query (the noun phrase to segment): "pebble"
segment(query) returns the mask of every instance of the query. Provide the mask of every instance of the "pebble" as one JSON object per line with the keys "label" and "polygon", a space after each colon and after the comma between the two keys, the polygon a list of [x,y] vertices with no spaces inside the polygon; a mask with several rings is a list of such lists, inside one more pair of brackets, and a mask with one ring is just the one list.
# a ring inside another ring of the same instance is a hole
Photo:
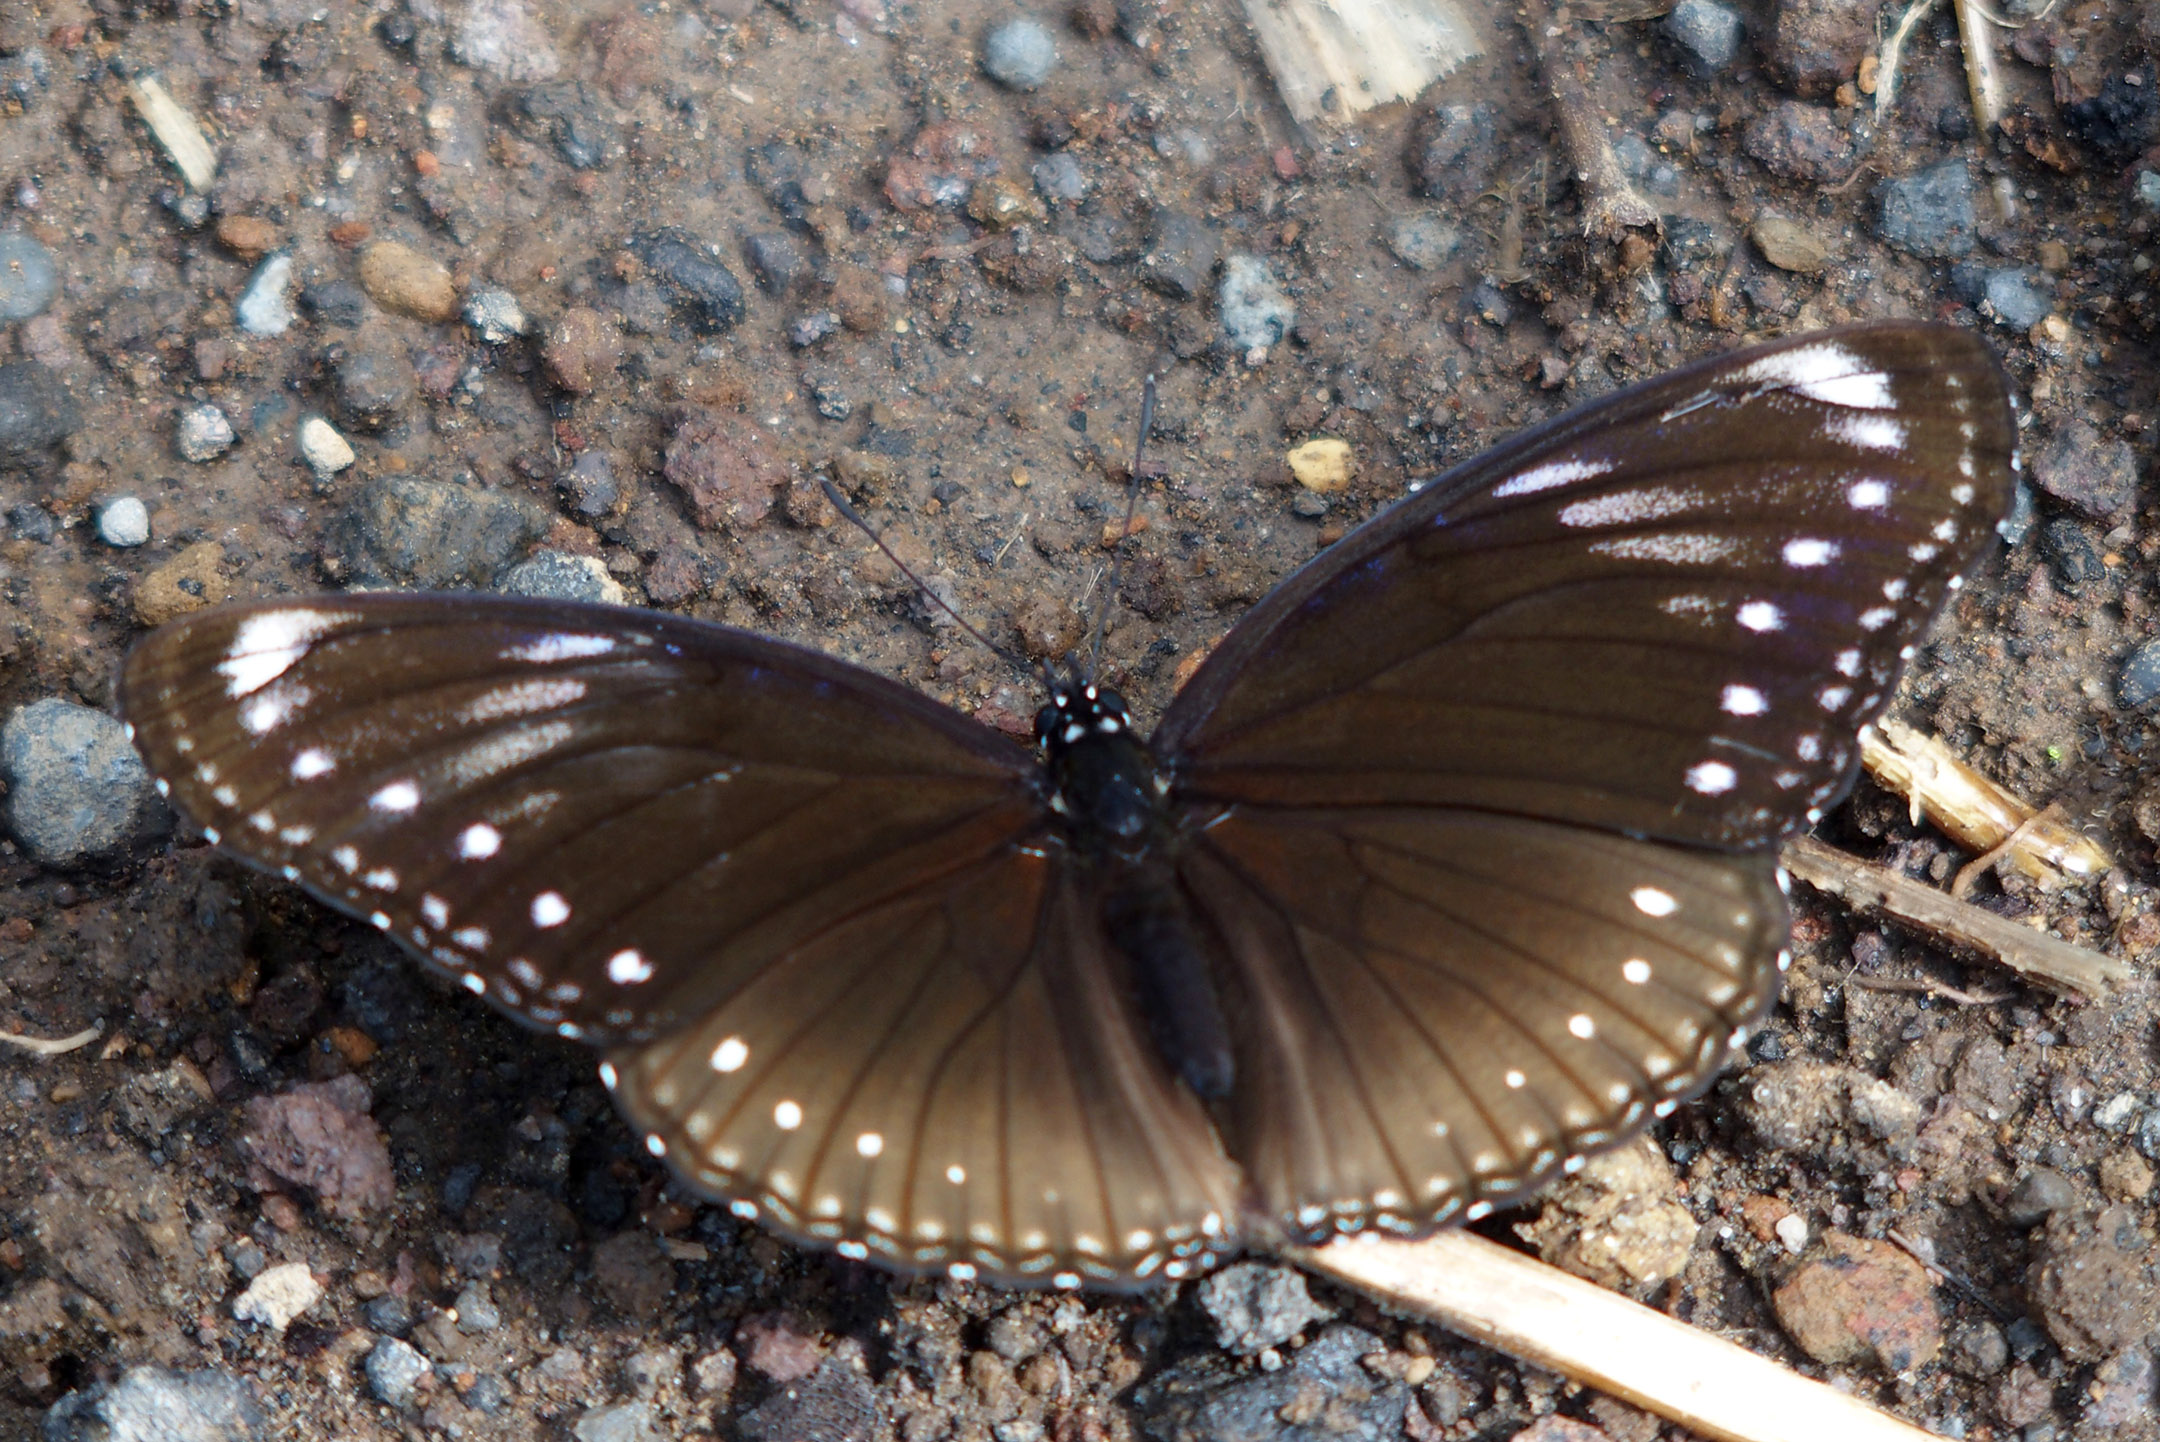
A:
{"label": "pebble", "polygon": [[1412,129],[1405,158],[1415,188],[1422,194],[1465,209],[1491,186],[1497,154],[1495,113],[1488,104],[1438,106],[1420,115]]}
{"label": "pebble", "polygon": [[1031,177],[1038,193],[1045,201],[1054,204],[1076,205],[1085,198],[1088,188],[1086,178],[1077,159],[1068,152],[1058,151],[1037,162],[1031,169]]}
{"label": "pebble", "polygon": [[558,493],[574,514],[589,519],[601,517],[614,510],[621,496],[621,487],[608,456],[600,451],[586,451],[578,456],[568,471],[556,480]]}
{"label": "pebble", "polygon": [[254,336],[273,337],[283,335],[295,319],[288,293],[293,271],[293,259],[288,253],[274,252],[263,259],[251,274],[235,306],[236,321],[242,331]]}
{"label": "pebble", "polygon": [[517,96],[516,109],[524,130],[550,139],[559,155],[576,170],[603,169],[625,151],[618,129],[600,110],[597,102],[582,82],[565,80],[530,87]]}
{"label": "pebble", "polygon": [[2160,173],[2147,169],[2138,171],[2135,183],[2135,194],[2140,204],[2148,210],[2160,212]]}
{"label": "pebble", "polygon": [[454,1304],[457,1315],[457,1329],[471,1336],[495,1331],[500,1325],[501,1316],[486,1284],[476,1281],[467,1285],[457,1295]]}
{"label": "pebble", "polygon": [[1347,441],[1331,437],[1320,437],[1306,442],[1290,450],[1284,459],[1298,484],[1308,490],[1322,494],[1330,494],[1347,488],[1354,476],[1356,467],[1352,448]]}
{"label": "pebble", "polygon": [[809,263],[800,245],[786,232],[758,232],[744,238],[743,255],[763,288],[770,294],[783,295],[793,291],[809,277]]}
{"label": "pebble", "polygon": [[592,307],[578,306],[565,311],[549,329],[541,347],[542,364],[551,380],[574,395],[591,394],[611,382],[621,361],[623,346],[622,334],[609,318]]}
{"label": "pebble", "polygon": [[694,523],[701,529],[745,530],[760,524],[772,509],[790,474],[761,427],[746,418],[717,412],[696,412],[684,416],[664,452],[662,474],[682,495]]}
{"label": "pebble", "polygon": [[119,721],[103,712],[58,698],[46,698],[17,709],[0,728],[0,776],[7,784],[5,808],[10,832],[31,858],[47,866],[67,866],[116,853],[146,827],[147,820],[164,816],[150,777]]}
{"label": "pebble", "polygon": [[369,1301],[362,1309],[362,1320],[371,1331],[388,1336],[402,1337],[411,1329],[413,1322],[412,1308],[407,1300],[392,1293],[386,1293]]}
{"label": "pebble", "polygon": [[1863,15],[1849,0],[1783,0],[1775,8],[1770,34],[1758,41],[1769,68],[1792,92],[1813,99],[1829,99],[1840,85],[1852,80],[1863,58],[1876,42],[1874,16]]}
{"label": "pebble", "polygon": [[0,363],[0,463],[25,463],[33,460],[71,435],[80,426],[80,414],[58,375],[39,361],[22,360]]}
{"label": "pebble", "polygon": [[2151,1430],[2155,1395],[2155,1360],[2145,1346],[2127,1348],[2099,1364],[2085,1391],[2086,1405],[2078,1423],[2076,1435],[2082,1438],[2132,1437]]}
{"label": "pebble", "polygon": [[181,459],[194,463],[204,463],[222,456],[237,441],[232,426],[220,408],[213,404],[203,403],[182,411],[178,418],[175,431],[175,449]]}
{"label": "pebble", "polygon": [[2108,522],[2127,511],[2135,500],[2139,481],[2137,455],[2129,443],[2120,439],[2104,441],[2096,428],[2081,417],[2066,424],[2033,457],[2031,472],[2033,483],[2041,490],[2093,521]]}
{"label": "pebble", "polygon": [[31,319],[43,313],[57,294],[58,278],[51,254],[35,237],[18,230],[0,231],[0,322],[17,322]]}
{"label": "pebble", "polygon": [[694,327],[708,333],[723,333],[734,328],[744,317],[746,307],[743,286],[731,270],[691,237],[681,231],[669,229],[645,233],[633,239],[630,248],[666,290],[673,305],[691,316]]}
{"label": "pebble", "polygon": [[2139,1118],[2131,1134],[2138,1151],[2149,1158],[2160,1160],[2160,1108],[2144,1111]]}
{"label": "pebble", "polygon": [[2052,311],[2054,301],[2053,286],[2044,275],[2019,267],[2004,267],[1986,271],[1981,288],[1982,310],[2004,326],[2019,333],[2030,330]]}
{"label": "pebble", "polygon": [[1248,1364],[1227,1365],[1219,1356],[1199,1356],[1170,1368],[1133,1391],[1132,1401],[1146,1435],[1218,1442],[1244,1438],[1278,1438],[1292,1442],[1398,1442],[1409,1430],[1404,1426],[1412,1390],[1401,1381],[1369,1369],[1364,1359],[1388,1351],[1380,1337],[1353,1326],[1331,1326],[1275,1369],[1253,1372]]}
{"label": "pebble", "polygon": [[1396,215],[1388,223],[1383,236],[1385,245],[1396,258],[1413,269],[1422,271],[1434,269],[1451,259],[1460,248],[1463,239],[1461,230],[1429,210]]}
{"label": "pebble", "polygon": [[787,334],[790,344],[797,349],[807,348],[837,332],[841,327],[841,320],[837,313],[829,310],[820,310],[799,315],[790,321]]}
{"label": "pebble", "polygon": [[327,478],[353,465],[356,458],[354,450],[341,433],[321,416],[309,416],[301,424],[298,434],[298,447],[304,460],[317,476]]}
{"label": "pebble", "polygon": [[2116,1133],[2127,1132],[2140,1108],[2140,1102],[2137,1093],[2125,1091],[2116,1094],[2095,1106],[2090,1117],[2092,1124],[2103,1130]]}
{"label": "pebble", "polygon": [[1665,31],[1699,73],[1717,73],[1729,67],[1738,56],[1744,21],[1739,13],[1716,0],[1681,0],[1665,17]]}
{"label": "pebble", "polygon": [[1942,1351],[1943,1337],[1925,1266],[1889,1242],[1855,1237],[1833,1230],[1823,1233],[1821,1253],[1798,1267],[1772,1293],[1772,1307],[1785,1331],[1802,1351],[1819,1362],[1838,1366],[1871,1363],[1890,1375],[1903,1374],[1932,1362]]}
{"label": "pebble", "polygon": [[292,1321],[313,1307],[325,1292],[306,1263],[292,1262],[269,1268],[258,1275],[233,1302],[233,1315],[238,1320],[255,1322],[277,1332],[284,1332]]}
{"label": "pebble", "polygon": [[136,618],[150,628],[229,598],[232,585],[223,572],[225,553],[217,541],[204,540],[187,546],[138,580],[132,599]]}
{"label": "pebble", "polygon": [[2084,523],[2068,517],[2059,517],[2046,523],[2040,528],[2039,550],[2058,589],[2069,595],[2078,595],[2088,586],[2104,578],[2104,568],[2100,554]]}
{"label": "pebble", "polygon": [[630,1402],[590,1410],[584,1413],[572,1427],[570,1432],[577,1442],[644,1442],[653,1437],[652,1426],[653,1415],[650,1404],[643,1402]]}
{"label": "pebble", "polygon": [[880,1420],[879,1398],[859,1369],[839,1357],[829,1359],[810,1380],[776,1392],[737,1420],[735,1432],[750,1442],[802,1442],[803,1438],[853,1442],[878,1436]]}
{"label": "pebble", "polygon": [[811,398],[820,416],[833,421],[846,421],[853,413],[853,402],[847,392],[844,379],[839,372],[820,369],[813,369],[804,371],[801,381]]}
{"label": "pebble", "polygon": [[1771,106],[1748,125],[1742,139],[1747,153],[1780,178],[1812,184],[1837,184],[1849,178],[1857,168],[1858,154],[1848,127],[1835,109],[1790,99]]}
{"label": "pebble", "polygon": [[38,1435],[46,1442],[122,1442],[126,1439],[172,1439],[177,1442],[245,1442],[270,1436],[267,1419],[249,1384],[238,1377],[215,1371],[181,1372],[159,1367],[137,1366],[123,1371],[115,1382],[99,1382],[63,1397],[45,1413]]}
{"label": "pebble", "polygon": [[365,1359],[364,1370],[370,1392],[381,1402],[399,1410],[409,1410],[415,1405],[418,1388],[432,1371],[431,1363],[409,1343],[394,1337],[384,1337],[378,1340]]}
{"label": "pebble", "polygon": [[1053,72],[1059,57],[1052,31],[1038,19],[1023,15],[1005,21],[993,27],[985,37],[982,58],[983,69],[993,80],[1010,90],[1026,92],[1039,88]]}
{"label": "pebble", "polygon": [[1311,1299],[1304,1276],[1293,1268],[1258,1262],[1239,1262],[1208,1276],[1193,1292],[1198,1305],[1214,1322],[1217,1346],[1238,1356],[1253,1356],[1268,1348],[1282,1346],[1313,1323],[1330,1318],[1332,1311]]}
{"label": "pebble", "polygon": [[624,589],[609,573],[605,563],[596,557],[576,555],[554,550],[542,550],[511,568],[504,577],[500,589],[507,594],[562,601],[621,604],[627,599]]}
{"label": "pebble", "polygon": [[1265,262],[1244,252],[1233,252],[1226,260],[1218,293],[1219,317],[1224,337],[1231,348],[1242,354],[1248,366],[1264,363],[1268,349],[1286,339],[1296,321],[1296,307]]}
{"label": "pebble", "polygon": [[269,221],[250,215],[228,215],[221,218],[214,229],[217,240],[240,258],[251,262],[257,261],[277,247],[280,236],[278,228]]}
{"label": "pebble", "polygon": [[439,262],[399,242],[388,239],[371,245],[361,256],[358,274],[360,285],[378,306],[393,312],[436,323],[450,321],[459,310],[457,290],[448,270]]}
{"label": "pebble", "polygon": [[1654,1141],[1639,1138],[1618,1149],[1591,1157],[1575,1175],[1564,1178],[1550,1191],[1535,1221],[1515,1225],[1518,1235],[1535,1246],[1544,1261],[1607,1289],[1644,1298],[1684,1270],[1701,1226],[1679,1199],[1683,1189],[1666,1154]]}
{"label": "pebble", "polygon": [[2073,1362],[2095,1362],[2138,1342],[2160,1325],[2160,1294],[2148,1264],[2148,1245],[2139,1228],[2136,1209],[2115,1206],[2096,1212],[2062,1212],[2050,1218],[2035,1247],[2025,1286],[2025,1301],[2067,1359]]}
{"label": "pebble", "polygon": [[120,496],[107,501],[96,512],[96,526],[98,537],[106,544],[120,549],[144,545],[150,539],[150,520],[147,508],[139,498],[132,496]]}
{"label": "pebble", "polygon": [[326,1214],[352,1222],[389,1207],[395,1198],[395,1183],[384,1130],[369,1114],[371,1099],[366,1083],[350,1074],[320,1083],[298,1083],[280,1094],[253,1097],[246,1103],[239,1150],[251,1163],[248,1181],[258,1192],[271,1192],[286,1183],[308,1189]]}
{"label": "pebble", "polygon": [[351,430],[379,432],[398,423],[419,388],[419,377],[403,347],[393,342],[382,327],[368,327],[337,358],[332,377],[338,414]]}
{"label": "pebble", "polygon": [[359,327],[374,311],[365,292],[356,284],[340,277],[303,284],[300,294],[300,304],[318,323],[346,327]]}
{"label": "pebble", "polygon": [[350,510],[339,521],[340,553],[353,585],[407,584],[428,589],[489,586],[548,530],[547,512],[521,494],[506,490],[402,475],[374,477],[361,488]]}
{"label": "pebble", "polygon": [[1948,259],[1968,254],[1976,244],[1977,223],[1971,174],[1963,159],[1953,159],[1913,174],[1882,182],[1874,191],[1879,208],[1877,234],[1888,244],[1918,257]]}
{"label": "pebble", "polygon": [[1217,257],[1218,243],[1215,234],[1200,220],[1182,211],[1162,208],[1154,215],[1152,239],[1140,262],[1142,279],[1150,288],[1177,299],[1188,299],[1202,292]]}
{"label": "pebble", "polygon": [[2036,1225],[2050,1215],[2075,1205],[2077,1198],[2073,1185],[2061,1172],[2046,1167],[2034,1167],[2021,1176],[2004,1201],[2004,1218],[2012,1226],[2026,1228]]}
{"label": "pebble", "polygon": [[1766,262],[1779,269],[1798,274],[1816,274],[1827,268],[1834,256],[1833,248],[1806,226],[1783,217],[1763,216],[1750,228],[1750,237]]}
{"label": "pebble", "polygon": [[512,83],[527,83],[548,79],[560,72],[562,62],[548,30],[517,0],[468,0],[451,34],[450,53],[461,63]]}
{"label": "pebble", "polygon": [[516,297],[505,289],[485,287],[475,291],[469,296],[463,312],[465,319],[485,344],[502,345],[526,333],[527,317]]}

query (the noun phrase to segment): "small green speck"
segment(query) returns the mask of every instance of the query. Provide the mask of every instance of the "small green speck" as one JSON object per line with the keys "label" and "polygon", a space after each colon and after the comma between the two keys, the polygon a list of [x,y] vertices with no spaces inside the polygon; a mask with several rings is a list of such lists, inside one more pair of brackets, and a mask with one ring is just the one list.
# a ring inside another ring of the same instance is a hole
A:
{"label": "small green speck", "polygon": [[2052,763],[2058,763],[2062,760],[2063,752],[2059,746],[2051,745],[2045,749],[2046,758]]}

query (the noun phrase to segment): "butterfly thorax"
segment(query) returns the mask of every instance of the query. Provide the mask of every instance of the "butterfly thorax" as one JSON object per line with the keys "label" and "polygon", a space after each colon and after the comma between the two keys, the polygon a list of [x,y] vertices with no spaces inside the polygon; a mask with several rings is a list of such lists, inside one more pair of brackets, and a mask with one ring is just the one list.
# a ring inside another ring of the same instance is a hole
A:
{"label": "butterfly thorax", "polygon": [[1036,718],[1036,732],[1053,789],[1049,806],[1065,824],[1078,851],[1098,858],[1135,857],[1156,839],[1165,821],[1164,793],[1151,752],[1132,730],[1130,714],[1118,693],[1090,684],[1057,687]]}

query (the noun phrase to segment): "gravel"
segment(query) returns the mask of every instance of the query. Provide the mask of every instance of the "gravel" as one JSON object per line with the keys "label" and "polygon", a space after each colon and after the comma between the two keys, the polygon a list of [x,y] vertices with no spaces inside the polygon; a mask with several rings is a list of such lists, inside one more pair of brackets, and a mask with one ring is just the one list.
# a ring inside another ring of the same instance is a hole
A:
{"label": "gravel", "polygon": [[238,326],[248,334],[266,338],[280,336],[291,326],[295,317],[288,295],[293,273],[293,260],[289,254],[279,252],[267,256],[252,273],[236,304],[235,315]]}
{"label": "gravel", "polygon": [[1296,306],[1264,260],[1242,252],[1234,252],[1225,261],[1218,297],[1220,323],[1225,341],[1251,365],[1265,360],[1267,350],[1287,337],[1296,319]]}
{"label": "gravel", "polygon": [[116,854],[162,812],[149,775],[118,720],[100,711],[58,698],[47,698],[18,709],[0,728],[0,778],[7,782],[6,812],[10,832],[33,859],[50,866],[68,866]]}
{"label": "gravel", "polygon": [[381,1402],[399,1410],[408,1410],[415,1405],[418,1388],[432,1371],[431,1365],[421,1353],[408,1343],[393,1337],[379,1339],[365,1359],[364,1370],[370,1392]]}
{"label": "gravel", "polygon": [[1020,16],[998,24],[985,37],[982,61],[984,72],[1009,90],[1024,92],[1038,89],[1055,69],[1058,57],[1054,35],[1047,26],[1032,17]]}
{"label": "gravel", "polygon": [[45,312],[57,294],[58,278],[50,252],[33,237],[21,231],[0,231],[0,322],[18,322],[31,319]]}
{"label": "gravel", "polygon": [[1697,72],[1715,73],[1726,69],[1738,57],[1744,25],[1741,14],[1716,0],[1681,0],[1665,18],[1665,31]]}
{"label": "gravel", "polygon": [[1930,258],[1954,258],[1970,253],[1976,242],[1977,223],[1971,174],[1964,160],[1954,159],[1910,175],[1883,182],[1874,193],[1880,210],[1876,231],[1887,244],[1915,255]]}
{"label": "gravel", "polygon": [[180,412],[175,431],[175,449],[180,458],[192,463],[204,463],[220,457],[236,443],[235,432],[222,410],[214,404],[204,403]]}
{"label": "gravel", "polygon": [[100,507],[96,514],[96,530],[101,541],[117,548],[129,548],[144,545],[150,539],[150,520],[147,508],[139,498],[130,495],[113,498]]}
{"label": "gravel", "polygon": [[182,1372],[140,1365],[127,1370],[114,1382],[100,1382],[62,1398],[46,1412],[42,1425],[43,1442],[247,1442],[269,1436],[265,1415],[246,1381],[217,1371]]}

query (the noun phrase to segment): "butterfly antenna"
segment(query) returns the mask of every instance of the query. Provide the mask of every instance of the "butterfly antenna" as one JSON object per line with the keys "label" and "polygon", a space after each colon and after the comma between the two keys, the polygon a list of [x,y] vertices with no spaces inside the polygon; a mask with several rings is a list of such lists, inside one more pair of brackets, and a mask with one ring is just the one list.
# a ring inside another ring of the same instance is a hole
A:
{"label": "butterfly antenna", "polygon": [[940,596],[898,556],[866,518],[852,505],[829,478],[820,477],[820,484],[829,502],[843,518],[863,532],[873,544],[928,601],[946,614],[973,639],[1009,665],[1025,670],[1029,668],[1027,661],[993,641]]}
{"label": "butterfly antenna", "polygon": [[1090,649],[1087,675],[1091,678],[1100,675],[1100,661],[1110,612],[1118,597],[1125,543],[1131,534],[1141,483],[1141,458],[1154,421],[1157,395],[1155,376],[1149,373],[1144,380],[1139,425],[1130,465],[1127,503],[1122,524],[1114,545],[1108,589],[1099,609]]}

